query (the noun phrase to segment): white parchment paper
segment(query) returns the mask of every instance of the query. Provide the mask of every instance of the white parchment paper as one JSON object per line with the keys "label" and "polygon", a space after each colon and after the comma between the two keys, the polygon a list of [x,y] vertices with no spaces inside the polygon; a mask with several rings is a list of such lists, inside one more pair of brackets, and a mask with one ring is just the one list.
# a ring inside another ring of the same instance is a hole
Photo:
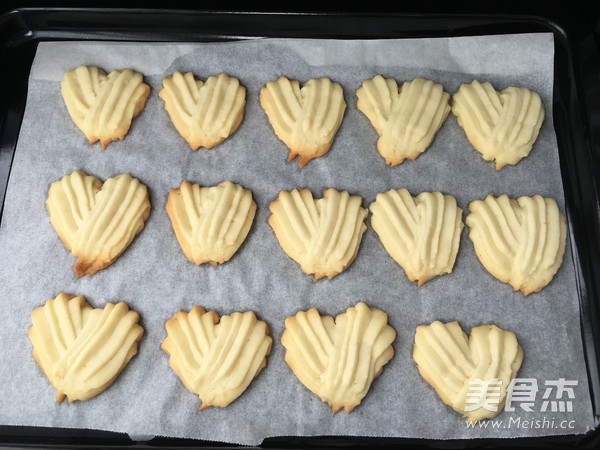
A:
{"label": "white parchment paper", "polygon": [[[437,190],[455,195],[461,208],[491,192],[513,196],[541,194],[555,198],[564,212],[564,201],[552,115],[553,42],[550,34],[404,40],[344,41],[270,39],[228,43],[170,44],[53,42],[40,44],[31,73],[26,110],[12,168],[0,232],[0,300],[3,312],[0,327],[0,387],[0,424],[92,428],[141,435],[176,436],[256,445],[268,436],[357,435],[455,439],[585,433],[593,424],[580,332],[578,303],[570,245],[555,280],[540,293],[526,298],[489,275],[478,261],[465,229],[453,274],[437,278],[418,289],[385,251],[370,225],[355,263],[339,277],[315,283],[281,250],[268,223],[268,204],[283,190],[306,186],[318,195],[328,186],[362,196],[367,207],[379,192],[404,186],[414,193]],[[538,91],[544,103],[546,118],[530,157],[499,172],[472,149],[454,116],[449,116],[429,150],[415,161],[388,168],[376,150],[377,135],[365,116],[357,110],[355,91],[363,81],[379,73],[402,82],[421,75],[442,83],[452,95],[462,82],[490,80],[498,90],[514,84]],[[516,332],[526,355],[519,376],[538,379],[539,389],[532,411],[500,412],[501,427],[468,429],[463,419],[444,404],[418,373],[411,356],[416,325],[437,320],[458,320],[465,330],[489,322]],[[32,309],[62,291],[85,295],[93,306],[122,299],[140,313],[146,331],[137,355],[108,391],[87,402],[55,404],[53,390],[33,360],[27,334]],[[355,413],[332,415],[330,409],[299,383],[285,363],[280,338],[285,317],[315,305],[322,313],[336,315],[360,300],[388,311],[390,323],[397,330],[396,353]],[[223,314],[251,309],[270,326],[275,343],[266,368],[241,397],[225,409],[211,408],[198,413],[199,399],[187,391],[168,365],[167,355],[160,350],[166,320],[176,312],[198,304]],[[49,184],[77,168],[104,179],[126,171],[148,185],[153,208],[145,229],[113,265],[90,278],[76,280],[71,268],[75,262],[50,225],[45,203]],[[185,179],[210,186],[229,179],[251,189],[259,208],[247,241],[230,262],[218,267],[192,265],[181,252],[164,208],[169,190]],[[296,162],[286,164],[287,148],[277,139],[258,101],[259,88],[281,75],[300,80],[325,76],[342,83],[348,108],[331,152],[299,171]],[[63,73],[81,64],[96,65],[108,71],[128,67],[142,72],[153,90],[146,106],[123,141],[112,143],[106,151],[89,145],[69,117],[59,89]],[[173,127],[158,95],[162,79],[176,70],[193,72],[202,79],[223,72],[238,77],[247,89],[246,117],[237,132],[214,150],[192,152]],[[577,380],[571,412],[542,412],[545,380]],[[552,426],[520,427],[510,420],[555,420]],[[558,422],[569,421],[563,429]]]}

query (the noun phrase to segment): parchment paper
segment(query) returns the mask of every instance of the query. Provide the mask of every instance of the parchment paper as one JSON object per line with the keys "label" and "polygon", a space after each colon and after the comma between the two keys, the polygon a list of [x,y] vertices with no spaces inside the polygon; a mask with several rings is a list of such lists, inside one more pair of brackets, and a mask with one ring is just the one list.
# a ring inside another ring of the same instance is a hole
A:
{"label": "parchment paper", "polygon": [[[337,278],[314,283],[280,248],[268,223],[268,204],[283,190],[306,186],[318,195],[328,186],[361,195],[367,207],[379,192],[404,186],[414,193],[438,190],[455,195],[461,208],[491,192],[513,196],[540,194],[553,197],[565,211],[552,113],[553,43],[551,34],[407,40],[341,41],[276,39],[204,44],[72,43],[40,43],[31,73],[26,111],[11,172],[0,236],[0,298],[3,314],[0,324],[0,387],[0,420],[1,424],[92,428],[141,435],[176,436],[256,445],[269,436],[351,435],[438,438],[510,437],[587,432],[593,424],[579,325],[579,311],[570,245],[561,268],[548,288],[527,298],[489,275],[478,260],[465,229],[454,271],[417,288],[385,251],[370,225],[355,263]],[[498,90],[510,85],[525,86],[540,93],[547,115],[530,157],[499,172],[472,149],[454,116],[449,116],[429,150],[415,161],[388,168],[376,150],[377,133],[357,108],[355,91],[363,81],[379,73],[403,81],[422,75],[442,83],[448,93],[455,93],[461,82],[490,80]],[[416,325],[437,320],[458,320],[466,331],[488,322],[516,332],[526,355],[519,377],[536,378],[540,389],[533,412],[501,412],[505,428],[468,429],[460,416],[445,406],[417,371],[411,356]],[[32,309],[62,291],[85,295],[94,306],[122,299],[141,314],[145,333],[138,353],[111,388],[94,399],[74,404],[55,404],[53,390],[32,358],[27,334]],[[332,415],[327,405],[301,385],[284,362],[280,338],[285,317],[315,305],[322,313],[336,315],[360,300],[387,311],[391,325],[397,330],[396,353],[355,413]],[[266,368],[239,399],[225,409],[211,408],[198,413],[199,399],[187,391],[168,366],[167,356],[160,350],[166,320],[178,311],[198,304],[223,314],[251,309],[269,324],[275,343]],[[50,183],[78,168],[103,179],[128,171],[148,186],[153,208],[145,229],[113,265],[90,278],[76,280],[71,268],[76,260],[65,248],[49,223],[45,201]],[[229,179],[251,189],[259,209],[247,241],[230,262],[219,267],[192,265],[181,252],[165,210],[168,191],[184,179],[210,186]],[[296,162],[286,164],[287,148],[277,139],[257,99],[261,86],[283,74],[299,80],[327,76],[342,84],[348,108],[331,152],[299,171]],[[142,72],[153,90],[146,106],[123,141],[112,143],[106,151],[89,145],[69,117],[59,89],[64,72],[81,64],[96,65],[107,70],[129,67]],[[238,131],[215,150],[192,152],[173,127],[158,95],[162,78],[176,70],[193,72],[202,79],[223,72],[238,77],[248,90],[245,117]],[[572,412],[541,412],[544,380],[578,380]],[[505,427],[509,418],[570,420],[571,428],[538,429]]]}

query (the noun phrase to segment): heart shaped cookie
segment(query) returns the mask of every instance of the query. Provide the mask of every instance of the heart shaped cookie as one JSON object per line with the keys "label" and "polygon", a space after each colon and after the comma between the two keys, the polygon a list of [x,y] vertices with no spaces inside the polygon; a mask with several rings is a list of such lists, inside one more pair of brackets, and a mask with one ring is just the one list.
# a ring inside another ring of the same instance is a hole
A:
{"label": "heart shaped cookie", "polygon": [[340,192],[330,188],[324,191],[323,198],[315,200],[308,189],[295,189],[290,192],[282,191],[277,199],[270,203],[271,214],[269,221],[282,248],[292,259],[298,263],[306,274],[315,274],[315,281],[325,277],[332,278],[339,274],[352,264],[357,255],[362,237],[366,229],[364,221],[368,213],[362,206],[362,198],[358,196],[350,196],[347,191]]}
{"label": "heart shaped cookie", "polygon": [[370,80],[366,80],[357,91],[358,102],[357,106],[369,119],[379,135],[377,147],[387,164],[393,166],[402,164],[406,159],[414,160],[430,146],[437,132],[450,112],[449,99],[449,94],[444,91],[442,85],[429,80],[417,78],[410,82],[405,82],[399,89],[396,80],[377,76]]}
{"label": "heart shaped cookie", "polygon": [[537,137],[544,118],[544,111],[540,96],[536,93],[525,88],[509,87],[498,93],[489,82],[480,83],[476,80],[469,84],[462,84],[457,93],[453,97],[452,113],[457,117],[459,125],[463,128],[469,140],[475,149],[482,154],[483,158],[487,161],[495,160],[497,171],[508,165],[514,165],[529,154]]}
{"label": "heart shaped cookie", "polygon": [[436,321],[428,325],[419,325],[416,330],[413,356],[420,374],[435,390],[444,403],[467,418],[469,423],[474,423],[480,420],[493,418],[501,411],[505,401],[508,387],[517,374],[523,359],[523,351],[513,332],[504,330],[494,325],[482,325],[472,329],[470,337],[466,336],[457,322],[444,323]]}
{"label": "heart shaped cookie", "polygon": [[137,352],[138,342],[142,337],[144,330],[138,323],[139,315],[122,302],[116,304],[108,303],[102,308],[92,308],[83,296],[76,297],[61,292],[55,299],[49,299],[44,306],[36,308],[31,315],[32,325],[27,334],[33,346],[33,356],[51,384],[57,391],[56,401],[60,404],[66,395],[70,402],[89,399],[101,393],[111,385],[130,360]]}
{"label": "heart shaped cookie", "polygon": [[300,312],[293,316],[286,318],[284,331],[281,341],[286,350],[285,360],[302,384],[330,405],[334,414],[343,408],[348,413],[353,411],[367,394],[374,379],[380,375],[384,366],[394,355],[392,344],[396,336],[395,330],[387,324],[387,313],[360,302],[334,319],[330,316],[321,316],[315,308]]}
{"label": "heart shaped cookie", "polygon": [[197,150],[201,147],[211,148],[219,144],[236,131],[243,119],[245,103],[246,91],[237,78],[231,77],[223,73],[217,76],[210,77],[204,82],[195,78],[191,72],[184,73],[177,72],[163,80],[163,87],[158,95],[164,100],[166,109],[175,127],[179,133],[188,143],[192,150]]}
{"label": "heart shaped cookie", "polygon": [[469,236],[474,245],[477,256],[486,269],[495,277],[527,295],[541,290],[548,285],[562,264],[566,242],[566,221],[564,215],[560,212],[556,203],[552,198],[544,198],[538,195],[531,197],[524,196],[514,200],[503,194],[497,198],[490,194],[484,201],[476,200],[469,205],[470,213],[465,220],[470,229]]}
{"label": "heart shaped cookie", "polygon": [[104,150],[112,141],[123,139],[128,132],[134,117],[138,115],[144,107],[150,91],[149,85],[144,83],[142,75],[129,69],[113,71],[107,75],[104,71],[96,67],[80,66],[75,69],[66,73],[61,84],[61,89],[64,101],[71,117],[76,126],[84,133],[91,145],[99,140]]}
{"label": "heart shaped cookie", "polygon": [[190,392],[198,395],[202,403],[200,410],[212,406],[225,407],[240,396],[264,367],[272,346],[272,340],[266,323],[257,319],[252,310],[242,313],[238,312],[220,317],[215,311],[206,311],[197,305],[189,313],[179,312],[166,323],[167,336],[162,344],[162,349],[170,355],[169,364]]}
{"label": "heart shaped cookie", "polygon": [[251,191],[229,181],[224,182],[215,187],[202,187],[198,184],[192,184],[185,179],[179,189],[171,189],[167,203],[166,208],[181,247],[188,259],[198,265],[209,262],[213,265],[221,264],[229,260],[243,243],[251,227],[256,211],[256,204],[253,200]]}
{"label": "heart shaped cookie", "polygon": [[300,156],[299,165],[301,169],[313,159],[324,155],[331,147],[335,136],[341,124],[346,106],[344,99],[342,86],[326,78],[308,80],[301,88],[298,81],[281,76],[278,80],[269,82],[260,92],[260,102],[276,134],[290,149],[288,160],[293,160],[296,156]]}
{"label": "heart shaped cookie", "polygon": [[413,198],[405,188],[378,194],[370,209],[372,213],[371,222],[387,252],[405,271],[410,281],[417,281],[419,286],[439,275],[452,272],[459,246],[462,227],[462,210],[457,206],[455,197],[448,195],[444,195],[439,192],[423,192]]}
{"label": "heart shaped cookie", "polygon": [[49,190],[46,206],[50,216],[51,224],[68,249],[78,258],[73,270],[78,278],[84,275],[92,276],[98,271],[112,264],[142,230],[151,210],[147,188],[136,179],[127,174],[121,174],[107,180],[103,184],[97,177],[86,175],[83,171],[76,170],[72,174],[64,176],[61,180],[53,182]]}

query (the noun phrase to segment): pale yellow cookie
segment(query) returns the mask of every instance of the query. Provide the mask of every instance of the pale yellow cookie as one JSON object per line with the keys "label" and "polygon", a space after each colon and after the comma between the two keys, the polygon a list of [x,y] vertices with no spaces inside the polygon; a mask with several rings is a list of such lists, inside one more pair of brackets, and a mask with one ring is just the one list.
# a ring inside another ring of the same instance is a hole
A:
{"label": "pale yellow cookie", "polygon": [[360,302],[334,319],[330,316],[321,316],[315,308],[300,312],[293,316],[287,317],[285,321],[285,330],[280,341],[286,350],[285,360],[301,383],[328,404],[334,413],[343,408],[348,413],[353,411],[367,394],[374,379],[380,375],[384,366],[395,355],[392,345],[397,333],[387,322],[387,313]]}
{"label": "pale yellow cookie", "polygon": [[104,71],[96,67],[80,66],[73,70],[65,73],[61,86],[62,95],[70,115],[75,124],[86,136],[90,144],[100,141],[103,150],[113,141],[123,139],[128,132],[134,117],[138,115],[144,107],[150,91],[149,85],[143,82],[143,75],[129,69],[113,71],[107,75]]}
{"label": "pale yellow cookie", "polygon": [[136,179],[127,174],[121,174],[107,180],[103,184],[97,177],[86,175],[83,171],[76,170],[72,174],[64,176],[61,180],[53,182],[49,190],[46,206],[50,216],[51,223],[57,233],[71,253],[78,258],[74,268],[75,274],[79,277],[86,275],[90,276],[113,263],[130,244],[138,233],[143,229],[151,209],[147,188]]}
{"label": "pale yellow cookie", "polygon": [[476,200],[469,205],[470,214],[466,217],[466,223],[470,228],[469,236],[474,245],[477,256],[486,269],[495,277],[527,295],[541,290],[548,285],[562,264],[566,242],[566,221],[564,215],[560,212],[556,203],[552,198],[544,198],[538,195],[531,197],[524,196],[514,200],[503,194],[497,198],[490,194],[484,201]]}
{"label": "pale yellow cookie", "polygon": [[514,165],[529,154],[537,137],[544,118],[544,110],[539,94],[525,88],[509,87],[498,93],[489,82],[480,83],[476,80],[469,84],[462,84],[453,97],[452,113],[457,116],[458,123],[464,130],[473,147],[480,153],[486,161],[495,161],[497,171],[508,165]]}
{"label": "pale yellow cookie", "polygon": [[178,376],[189,391],[199,396],[201,402],[200,411],[210,406],[225,407],[240,396],[252,381],[266,365],[266,358],[271,351],[272,343],[267,324],[257,319],[252,310],[242,313],[238,312],[220,317],[215,311],[206,311],[197,305],[189,312],[179,312],[166,322],[167,336],[160,347],[170,356],[169,365]]}
{"label": "pale yellow cookie", "polygon": [[253,200],[251,191],[229,181],[224,182],[216,186],[210,187],[202,187],[198,184],[192,184],[185,179],[179,189],[172,189],[168,198],[166,209],[181,247],[188,259],[198,265],[208,263],[214,265],[221,264],[229,260],[243,243],[251,227],[256,211],[256,204]]}
{"label": "pale yellow cookie", "polygon": [[406,188],[378,194],[370,209],[372,213],[371,223],[388,253],[405,271],[410,281],[417,281],[419,287],[436,276],[452,272],[459,246],[461,232],[463,228],[462,211],[457,205],[456,200],[452,195],[444,195],[439,192],[423,192],[413,198]]}
{"label": "pale yellow cookie", "polygon": [[192,150],[197,150],[201,147],[211,148],[219,144],[236,131],[243,119],[246,100],[246,91],[237,78],[228,75],[223,73],[217,76],[211,76],[204,82],[195,78],[191,72],[184,73],[177,72],[163,80],[163,87],[158,94],[165,101],[165,107],[175,127],[179,133],[188,143]]}
{"label": "pale yellow cookie", "polygon": [[277,199],[270,203],[271,214],[269,221],[281,246],[288,256],[298,263],[306,274],[315,274],[315,281],[325,277],[331,279],[349,267],[357,256],[363,234],[366,230],[365,219],[369,211],[362,207],[362,197],[352,196],[346,191],[340,192],[330,188],[325,190],[321,199],[314,199],[309,189],[295,189],[289,192],[283,190]]}
{"label": "pale yellow cookie", "polygon": [[278,80],[269,82],[260,92],[260,102],[276,134],[290,149],[288,160],[293,160],[296,156],[300,156],[299,167],[304,167],[311,159],[323,156],[331,147],[335,136],[341,124],[346,106],[344,99],[342,86],[326,78],[312,79],[302,85],[297,81],[281,76]]}
{"label": "pale yellow cookie", "polygon": [[403,163],[406,159],[414,160],[430,146],[437,132],[450,112],[449,100],[450,96],[443,89],[443,85],[421,78],[417,78],[409,82],[404,82],[400,88],[395,80],[377,75],[372,79],[366,80],[357,91],[358,103],[358,109],[366,115],[380,136],[376,146],[388,165],[396,166]]}
{"label": "pale yellow cookie", "polygon": [[66,395],[70,403],[79,400],[87,400],[101,393],[111,385],[133,356],[137,353],[138,343],[145,331],[138,323],[140,314],[129,309],[125,303],[121,302],[117,304],[108,303],[102,308],[92,308],[83,296],[76,297],[61,292],[55,299],[50,299],[42,306],[35,309],[31,314],[32,325],[27,334],[33,346],[33,356],[53,387],[57,390],[56,402],[60,403]]}
{"label": "pale yellow cookie", "polygon": [[436,321],[428,325],[421,325],[416,328],[413,356],[420,374],[435,390],[444,403],[467,418],[470,424],[481,420],[494,418],[502,410],[510,383],[516,377],[523,360],[523,351],[513,332],[504,330],[494,325],[483,325],[473,328],[468,338],[456,321],[447,323]]}

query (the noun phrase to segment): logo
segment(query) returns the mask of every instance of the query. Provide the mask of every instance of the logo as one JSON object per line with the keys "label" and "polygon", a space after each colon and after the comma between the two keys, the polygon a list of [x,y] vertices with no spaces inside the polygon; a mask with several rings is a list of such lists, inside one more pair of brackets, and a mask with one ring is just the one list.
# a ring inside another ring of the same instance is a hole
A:
{"label": "logo", "polygon": [[[568,413],[573,412],[574,389],[578,384],[578,380],[568,380],[564,378],[544,381],[542,389],[536,378],[514,378],[507,387],[506,399],[503,407],[504,411],[511,412],[522,411],[530,413],[537,412]],[[467,390],[465,406],[465,412],[473,411],[483,408],[489,411],[497,412],[500,407],[500,400],[502,380],[496,378],[491,380],[474,379],[470,381]],[[573,429],[575,425],[575,420],[562,420],[555,417],[550,418],[546,417],[530,419],[524,419],[520,417],[510,417],[508,422],[494,419],[481,421],[477,423],[467,424],[467,428],[489,428],[500,429],[512,428],[535,429]],[[541,397],[541,403],[536,401]]]}

